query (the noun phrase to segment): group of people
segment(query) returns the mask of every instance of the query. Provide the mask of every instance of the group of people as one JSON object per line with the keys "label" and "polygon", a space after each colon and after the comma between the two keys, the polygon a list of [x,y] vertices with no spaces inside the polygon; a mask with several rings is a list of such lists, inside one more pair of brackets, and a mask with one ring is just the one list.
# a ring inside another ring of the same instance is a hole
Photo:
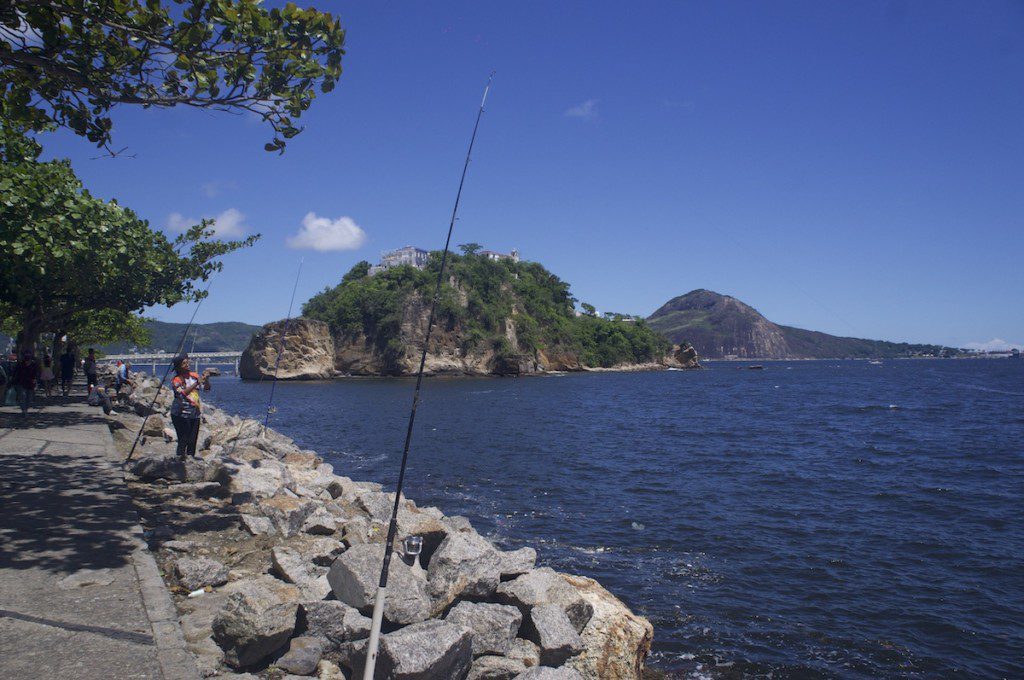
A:
{"label": "group of people", "polygon": [[[55,362],[48,352],[40,362],[32,349],[25,349],[20,356],[13,351],[0,364],[0,405],[20,406],[23,415],[27,414],[33,403],[36,391],[41,388],[47,397],[51,397],[59,376],[55,371]],[[73,346],[69,346],[58,360],[61,396],[69,397],[78,362]],[[81,365],[87,384],[87,394],[91,396],[102,388],[98,383],[98,365],[95,350],[90,348]],[[129,376],[128,365],[118,360],[114,380],[115,393],[120,393],[123,388],[134,386]]]}
{"label": "group of people", "polygon": [[[173,397],[170,414],[177,438],[177,453],[178,457],[195,456],[201,419],[201,404],[200,391],[211,390],[210,378],[216,371],[209,368],[200,375],[192,371],[188,354],[183,354],[173,359],[174,376],[171,381]],[[40,365],[32,350],[25,350],[20,358],[13,352],[0,365],[0,377],[3,381],[3,389],[0,393],[6,402],[10,390],[14,391],[13,399],[20,407],[25,415],[31,406],[37,385],[41,384],[49,397],[56,379],[51,356],[46,355]],[[97,358],[91,348],[81,365],[86,378],[89,403],[102,406],[107,414],[112,412],[112,401],[108,385],[99,385]],[[61,388],[63,395],[68,397],[77,362],[70,347],[59,359]],[[115,396],[125,387],[134,388],[128,369],[128,365],[118,360],[113,384]]]}

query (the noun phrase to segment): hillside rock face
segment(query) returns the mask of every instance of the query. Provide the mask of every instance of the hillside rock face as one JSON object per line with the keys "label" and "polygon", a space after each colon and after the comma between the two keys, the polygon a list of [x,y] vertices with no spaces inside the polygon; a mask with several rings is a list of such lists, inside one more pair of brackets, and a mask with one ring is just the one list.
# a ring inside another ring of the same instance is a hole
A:
{"label": "hillside rock face", "polygon": [[[254,334],[240,359],[239,372],[243,380],[257,380],[274,377],[279,349],[283,347],[277,378],[288,380],[313,380],[329,378],[334,375],[335,347],[327,323],[298,317],[289,321],[278,321],[264,325],[261,330]],[[285,336],[282,344],[282,332]]]}
{"label": "hillside rock face", "polygon": [[958,351],[935,345],[901,343],[839,336],[776,324],[768,320],[753,308],[734,298],[703,289],[699,289],[670,300],[647,319],[649,326],[675,343],[689,342],[702,358],[777,359],[888,358],[915,356],[954,356]]}
{"label": "hillside rock face", "polygon": [[[532,355],[523,353],[519,347],[514,317],[505,320],[505,336],[512,351],[504,354],[489,345],[477,346],[467,352],[462,351],[462,336],[457,332],[435,324],[424,369],[428,375],[447,374],[482,375],[525,375],[550,371],[582,370],[577,356],[568,353],[547,355],[541,352]],[[363,334],[335,337],[335,367],[339,372],[354,375],[413,375],[418,369],[429,319],[429,303],[414,295],[409,298],[403,306],[400,330],[397,341],[393,341],[389,347],[379,348]]]}
{"label": "hillside rock face", "polygon": [[792,353],[782,328],[769,321],[753,308],[732,297],[701,289],[672,299],[647,318],[649,325],[675,343],[689,342],[700,356],[714,358],[728,357],[778,359],[790,358]]}

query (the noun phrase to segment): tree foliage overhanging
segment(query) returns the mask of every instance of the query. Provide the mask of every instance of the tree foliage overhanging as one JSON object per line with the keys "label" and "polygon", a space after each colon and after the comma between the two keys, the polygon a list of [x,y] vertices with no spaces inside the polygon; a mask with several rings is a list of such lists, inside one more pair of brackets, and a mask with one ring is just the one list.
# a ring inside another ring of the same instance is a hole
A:
{"label": "tree foliage overhanging", "polygon": [[[443,283],[437,311],[437,327],[457,338],[464,353],[489,346],[500,356],[515,353],[506,336],[506,319],[514,321],[519,354],[531,355],[535,352],[574,354],[583,365],[607,367],[628,363],[641,363],[659,360],[670,350],[670,343],[641,322],[610,321],[592,316],[576,316],[570,286],[536,262],[495,261],[467,250],[465,255],[448,255],[447,280]],[[409,266],[393,267],[369,277],[369,262],[357,263],[335,288],[327,288],[304,304],[302,315],[327,322],[334,333],[353,338],[363,334],[386,359],[402,351],[401,328],[405,307],[413,294],[426,303],[433,294],[441,255],[434,251],[426,268],[422,270]]]}
{"label": "tree foliage overhanging", "polygon": [[31,345],[42,332],[66,333],[79,329],[98,338],[110,336],[100,328],[105,318],[109,324],[124,323],[129,335],[136,330],[123,316],[156,304],[169,305],[205,296],[199,285],[222,267],[219,257],[255,242],[259,235],[236,241],[213,240],[212,220],[204,220],[170,241],[163,233],[150,229],[147,222],[116,202],[98,199],[85,190],[66,160],[40,162],[40,144],[10,126],[0,123],[0,251],[4,254],[0,277],[0,317],[19,331],[21,346]]}
{"label": "tree foliage overhanging", "polygon": [[112,122],[108,112],[118,104],[164,107],[183,106],[255,113],[275,130],[266,150],[282,151],[287,141],[302,130],[295,123],[319,92],[331,92],[341,74],[345,32],[336,16],[313,9],[303,9],[290,2],[282,8],[264,9],[258,0],[4,0],[0,2],[0,105],[4,119],[38,130],[52,123],[69,128],[100,146],[110,146]]}

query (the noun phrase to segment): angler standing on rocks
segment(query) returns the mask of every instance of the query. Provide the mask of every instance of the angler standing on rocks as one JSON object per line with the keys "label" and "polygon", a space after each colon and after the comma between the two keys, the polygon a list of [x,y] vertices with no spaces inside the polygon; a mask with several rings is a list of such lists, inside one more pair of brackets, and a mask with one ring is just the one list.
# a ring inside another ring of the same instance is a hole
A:
{"label": "angler standing on rocks", "polygon": [[208,368],[201,376],[190,370],[189,356],[183,354],[174,359],[173,364],[175,375],[171,382],[174,398],[170,413],[177,437],[177,454],[181,459],[188,455],[195,457],[201,417],[201,402],[198,390],[201,384],[204,391],[209,391],[211,387],[209,382],[210,372]]}

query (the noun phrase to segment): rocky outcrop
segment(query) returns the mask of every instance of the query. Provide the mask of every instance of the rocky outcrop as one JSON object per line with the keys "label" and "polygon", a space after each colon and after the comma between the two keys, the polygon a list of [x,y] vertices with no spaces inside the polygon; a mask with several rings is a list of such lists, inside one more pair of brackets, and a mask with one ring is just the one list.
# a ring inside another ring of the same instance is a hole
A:
{"label": "rocky outcrop", "polygon": [[[289,380],[315,380],[329,378],[334,375],[335,347],[327,324],[320,321],[301,318],[268,323],[253,336],[240,358],[239,373],[244,380],[257,380],[274,377],[276,369],[278,379]],[[283,346],[279,364],[277,355]]]}
{"label": "rocky outcrop", "polygon": [[701,368],[697,352],[688,342],[681,345],[673,345],[671,350],[662,363],[666,366],[672,368],[690,369]]}
{"label": "rocky outcrop", "polygon": [[[363,333],[340,333],[333,336],[323,322],[300,318],[290,321],[278,378],[300,380],[324,379],[339,375],[354,376],[413,375],[418,369],[430,310],[414,295],[406,301],[397,335],[383,347]],[[667,368],[699,368],[697,353],[689,346],[674,346],[668,354],[648,363],[616,366],[609,369],[593,369],[583,364],[574,352],[556,348],[526,352],[519,346],[515,318],[505,320],[505,346],[497,347],[491,343],[481,343],[464,350],[464,339],[459,331],[435,326],[424,366],[426,375],[492,375],[513,376],[584,370],[655,370]],[[285,320],[268,324],[252,338],[239,363],[239,371],[244,380],[272,379]]]}
{"label": "rocky outcrop", "polygon": [[293,595],[281,587],[254,580],[239,587],[229,595],[226,603],[213,620],[212,629],[214,639],[224,652],[224,662],[235,668],[251,666],[277,650],[288,641],[294,630],[297,608]]}
{"label": "rocky outcrop", "polygon": [[649,652],[653,636],[653,627],[647,619],[634,614],[619,600],[596,581],[586,577],[562,574],[562,578],[576,590],[592,608],[593,613],[581,634],[584,647],[583,652],[569,660],[568,665],[576,669],[586,678],[600,678],[604,680],[641,680],[644,660]]}
{"label": "rocky outcrop", "polygon": [[[385,546],[386,525],[396,497],[375,483],[353,481],[281,434],[205,406],[198,456],[171,470],[167,463],[175,447],[161,438],[147,439],[136,451],[137,462],[126,475],[151,546],[174,594],[186,640],[205,676],[252,673],[252,677],[277,678],[281,672],[325,678],[361,677],[383,551],[393,550],[376,677],[412,680],[439,678],[509,680],[516,678],[638,679],[651,642],[651,626],[590,579],[566,575],[536,565],[537,554],[531,547],[505,552],[477,533],[468,520],[400,498],[397,545]],[[131,414],[132,405],[151,401],[156,382],[138,375],[138,388],[111,417],[113,430],[141,428],[144,418]],[[409,534],[423,537],[422,567],[395,549]],[[115,439],[125,455],[132,438]]]}

